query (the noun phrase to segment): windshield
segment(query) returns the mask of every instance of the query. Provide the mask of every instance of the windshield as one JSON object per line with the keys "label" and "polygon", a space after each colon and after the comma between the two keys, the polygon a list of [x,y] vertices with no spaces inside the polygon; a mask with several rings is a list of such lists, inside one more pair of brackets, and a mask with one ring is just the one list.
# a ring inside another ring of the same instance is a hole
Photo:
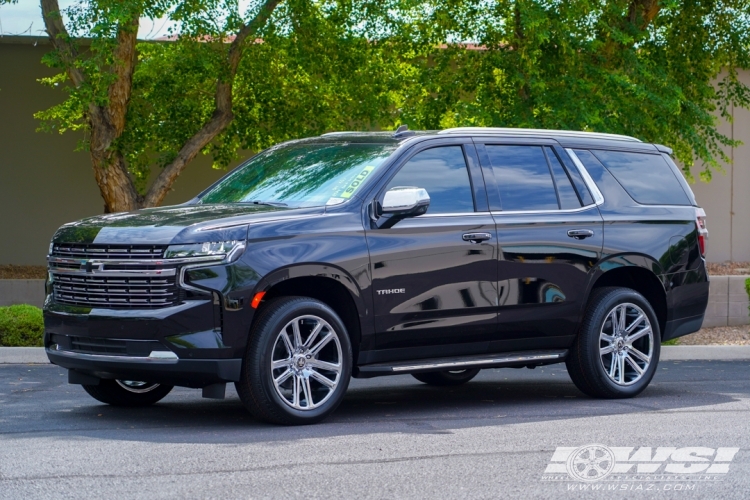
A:
{"label": "windshield", "polygon": [[258,155],[223,179],[201,198],[201,203],[257,203],[280,204],[292,207],[310,207],[342,203],[353,196],[366,178],[370,176],[399,145],[375,144],[293,144],[269,150]]}

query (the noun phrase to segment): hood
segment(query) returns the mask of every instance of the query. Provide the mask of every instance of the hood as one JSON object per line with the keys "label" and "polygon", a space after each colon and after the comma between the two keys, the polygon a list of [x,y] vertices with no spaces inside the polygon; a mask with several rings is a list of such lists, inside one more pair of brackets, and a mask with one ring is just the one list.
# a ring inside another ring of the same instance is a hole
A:
{"label": "hood", "polygon": [[204,205],[185,205],[157,208],[144,209],[136,211],[102,215],[88,218],[62,226],[55,234],[52,241],[59,243],[130,244],[174,244],[245,239],[247,234],[247,225],[281,219],[285,220],[319,215],[324,212],[324,207],[296,209],[263,205],[243,204],[208,204]]}

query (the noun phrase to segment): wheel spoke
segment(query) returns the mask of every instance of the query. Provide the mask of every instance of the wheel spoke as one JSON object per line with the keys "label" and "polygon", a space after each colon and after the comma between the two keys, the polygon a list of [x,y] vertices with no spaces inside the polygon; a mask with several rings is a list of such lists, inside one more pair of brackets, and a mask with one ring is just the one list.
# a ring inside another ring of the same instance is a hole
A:
{"label": "wheel spoke", "polygon": [[651,333],[651,329],[650,326],[647,326],[642,329],[626,337],[626,344],[631,346],[633,342],[638,339],[642,337]]}
{"label": "wheel spoke", "polygon": [[295,375],[293,379],[293,397],[292,404],[295,408],[299,408],[300,406],[299,394],[300,388],[300,376]]}
{"label": "wheel spoke", "polygon": [[625,358],[623,355],[619,355],[621,356],[618,356],[618,368],[619,372],[618,375],[619,383],[622,384],[625,382],[624,375],[625,362]]}
{"label": "wheel spoke", "polygon": [[315,357],[320,351],[324,347],[336,336],[332,333],[330,333],[324,337],[314,346],[310,350],[310,354]]}
{"label": "wheel spoke", "polygon": [[607,346],[600,349],[600,355],[602,355],[602,356],[613,352],[614,348],[615,347],[611,344]]}
{"label": "wheel spoke", "polygon": [[616,367],[617,367],[617,360],[618,356],[616,353],[611,356],[611,361],[610,368],[608,374],[610,378],[614,379]]}
{"label": "wheel spoke", "polygon": [[625,355],[625,359],[632,368],[637,372],[639,376],[643,374],[644,370],[638,365],[636,361],[631,358],[630,355]]}
{"label": "wheel spoke", "polygon": [[305,348],[309,348],[322,329],[323,328],[323,324],[322,322],[318,322],[303,345]]}
{"label": "wheel spoke", "polygon": [[628,335],[645,319],[645,315],[643,314],[639,314],[639,315],[625,330],[625,334]]}
{"label": "wheel spoke", "polygon": [[307,365],[317,368],[335,372],[338,373],[341,369],[341,363],[332,363],[316,359],[311,359],[307,361]]}
{"label": "wheel spoke", "polygon": [[626,316],[626,309],[627,309],[625,305],[620,305],[616,310],[618,311],[617,316],[618,314],[617,325],[617,332],[622,332],[625,330]]}
{"label": "wheel spoke", "polygon": [[334,388],[336,386],[336,382],[321,374],[314,370],[311,370],[310,376],[320,383],[324,385],[330,389]]}
{"label": "wheel spoke", "polygon": [[276,378],[274,379],[275,385],[279,386],[291,376],[292,376],[293,372],[289,369],[288,369]]}
{"label": "wheel spoke", "polygon": [[301,380],[306,403],[306,408],[310,409],[313,405],[312,395],[312,391],[310,385],[309,378],[302,378]]}
{"label": "wheel spoke", "polygon": [[601,338],[601,339],[611,343],[614,341],[614,336],[603,333],[602,332],[600,336]]}
{"label": "wheel spoke", "polygon": [[295,349],[301,347],[303,344],[301,337],[299,326],[299,321],[300,320],[296,319],[292,322],[293,333],[294,339],[294,345]]}
{"label": "wheel spoke", "polygon": [[282,339],[284,346],[286,349],[290,357],[294,353],[294,349],[285,330],[283,330],[280,335]]}
{"label": "wheel spoke", "polygon": [[272,361],[272,370],[274,370],[282,368],[289,366],[290,362],[291,362],[291,358],[287,358],[285,359]]}
{"label": "wheel spoke", "polygon": [[650,356],[647,355],[643,353],[639,350],[635,348],[631,347],[628,351],[630,355],[634,355],[645,363],[650,363]]}

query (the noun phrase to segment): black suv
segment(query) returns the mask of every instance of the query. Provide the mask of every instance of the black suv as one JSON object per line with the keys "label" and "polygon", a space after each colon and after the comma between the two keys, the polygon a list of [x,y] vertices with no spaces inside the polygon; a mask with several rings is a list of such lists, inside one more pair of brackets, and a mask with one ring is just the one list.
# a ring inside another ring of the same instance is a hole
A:
{"label": "black suv", "polygon": [[564,361],[575,385],[587,395],[605,398],[633,397],[645,389],[656,371],[661,342],[699,330],[709,296],[705,263],[705,215],[670,156],[669,148],[618,135],[548,130],[464,128],[418,133],[402,128],[395,133],[336,133],[285,143],[258,154],[184,205],[97,216],[62,226],[50,244],[45,321],[45,345],[50,361],[68,369],[70,383],[79,384],[96,400],[115,405],[149,405],[161,399],[176,385],[202,389],[204,397],[223,399],[227,382],[234,382],[244,405],[257,417],[277,424],[315,423],[330,414],[343,400],[350,378],[408,374],[425,383],[442,386],[465,383],[487,367],[532,367]]}

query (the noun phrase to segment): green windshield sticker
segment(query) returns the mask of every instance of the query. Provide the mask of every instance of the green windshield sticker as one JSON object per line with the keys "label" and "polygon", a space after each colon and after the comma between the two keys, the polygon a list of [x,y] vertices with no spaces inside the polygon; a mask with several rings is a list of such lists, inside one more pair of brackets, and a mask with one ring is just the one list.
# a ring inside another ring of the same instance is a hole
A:
{"label": "green windshield sticker", "polygon": [[367,177],[375,168],[374,166],[367,166],[363,168],[363,169],[340,195],[341,198],[348,199],[353,195],[358,188]]}

